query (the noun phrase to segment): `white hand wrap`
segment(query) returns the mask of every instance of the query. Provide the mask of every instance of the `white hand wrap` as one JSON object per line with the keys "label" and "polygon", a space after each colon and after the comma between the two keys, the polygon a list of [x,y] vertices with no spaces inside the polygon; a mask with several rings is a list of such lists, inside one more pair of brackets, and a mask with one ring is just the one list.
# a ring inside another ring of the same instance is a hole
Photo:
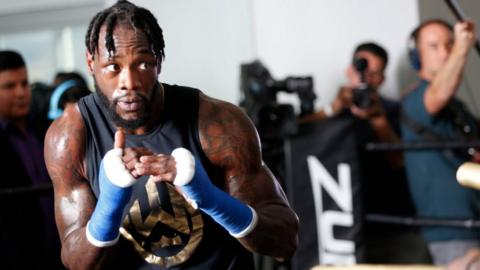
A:
{"label": "white hand wrap", "polygon": [[199,160],[194,158],[192,154],[187,149],[181,148],[177,148],[171,154],[176,161],[177,174],[173,184],[179,186],[185,197],[195,202],[198,207],[229,232],[233,236],[239,238],[246,236],[255,228],[258,219],[255,210],[246,204],[230,195],[213,184],[204,168]]}
{"label": "white hand wrap", "polygon": [[177,148],[172,151],[171,156],[174,157],[176,164],[176,176],[173,182],[175,186],[183,186],[191,182],[195,172],[195,160],[193,156],[190,151],[184,148]]}
{"label": "white hand wrap", "polygon": [[113,184],[122,188],[130,187],[135,183],[135,179],[126,168],[122,158],[123,153],[123,149],[119,148],[114,148],[106,153],[103,160],[104,165],[105,173],[108,179]]}

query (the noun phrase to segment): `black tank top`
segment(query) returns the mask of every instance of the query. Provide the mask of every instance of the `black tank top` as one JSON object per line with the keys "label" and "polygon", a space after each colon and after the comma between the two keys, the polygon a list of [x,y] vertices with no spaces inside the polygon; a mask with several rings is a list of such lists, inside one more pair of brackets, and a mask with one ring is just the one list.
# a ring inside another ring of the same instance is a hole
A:
{"label": "black tank top", "polygon": [[[118,255],[111,259],[111,269],[253,269],[253,256],[220,226],[204,213],[191,207],[171,184],[155,183],[146,177],[139,178],[133,189],[133,195],[125,211],[126,216],[120,231],[122,236],[118,245]],[[199,90],[190,88],[163,84],[164,92],[164,109],[157,125],[145,135],[126,135],[126,147],[145,147],[158,154],[170,154],[173,149],[180,147],[188,148],[203,164],[214,184],[222,189],[221,172],[213,167],[206,157],[199,143],[197,122],[198,116],[198,102]],[[86,154],[88,181],[97,199],[99,191],[98,175],[100,163],[106,152],[112,149],[115,129],[98,95],[94,93],[80,100],[78,104],[87,130]]]}

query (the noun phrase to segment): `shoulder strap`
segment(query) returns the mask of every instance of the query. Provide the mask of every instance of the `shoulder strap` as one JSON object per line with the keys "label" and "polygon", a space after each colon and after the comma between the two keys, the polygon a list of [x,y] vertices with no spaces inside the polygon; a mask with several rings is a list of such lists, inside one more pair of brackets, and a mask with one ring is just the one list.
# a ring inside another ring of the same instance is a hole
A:
{"label": "shoulder strap", "polygon": [[[446,141],[447,139],[443,136],[435,132],[426,126],[414,120],[409,116],[407,114],[402,108],[400,112],[401,121],[411,130],[417,134],[428,140],[437,142]],[[465,159],[459,155],[455,153],[453,149],[445,149],[447,148],[439,150],[444,156],[447,160],[453,162],[455,165],[457,158]]]}
{"label": "shoulder strap", "polygon": [[435,141],[440,141],[445,139],[444,137],[437,133],[436,133],[432,130],[426,126],[412,119],[402,108],[400,111],[400,115],[402,123],[403,123],[410,129],[414,132],[423,137],[430,140]]}

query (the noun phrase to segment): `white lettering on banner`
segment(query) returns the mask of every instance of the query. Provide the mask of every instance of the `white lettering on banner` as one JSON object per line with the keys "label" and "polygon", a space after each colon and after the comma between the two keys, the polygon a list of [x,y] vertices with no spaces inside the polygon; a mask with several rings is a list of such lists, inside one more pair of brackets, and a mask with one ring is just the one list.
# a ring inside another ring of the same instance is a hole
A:
{"label": "white lettering on banner", "polygon": [[[353,227],[353,211],[350,166],[344,163],[338,164],[338,182],[334,179],[318,159],[314,156],[308,156],[307,161],[314,198],[315,205],[318,241],[319,261],[322,264],[346,265],[355,264],[355,246],[353,241],[349,240],[335,238],[333,230],[334,226]],[[323,209],[322,190],[322,186],[342,211]]]}

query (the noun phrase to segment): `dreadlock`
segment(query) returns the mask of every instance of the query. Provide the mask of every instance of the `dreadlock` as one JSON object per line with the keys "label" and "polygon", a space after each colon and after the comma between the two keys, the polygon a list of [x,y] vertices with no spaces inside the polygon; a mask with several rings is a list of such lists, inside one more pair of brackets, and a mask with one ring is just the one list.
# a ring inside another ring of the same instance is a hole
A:
{"label": "dreadlock", "polygon": [[165,43],[164,45],[163,33],[156,19],[151,12],[144,8],[135,5],[125,0],[121,0],[112,6],[96,14],[90,22],[86,35],[85,42],[88,52],[94,57],[96,51],[98,46],[100,29],[104,24],[106,28],[105,45],[110,57],[115,54],[115,46],[112,34],[115,27],[120,24],[129,24],[135,29],[139,29],[145,33],[156,57],[161,61],[165,58],[164,49]]}

